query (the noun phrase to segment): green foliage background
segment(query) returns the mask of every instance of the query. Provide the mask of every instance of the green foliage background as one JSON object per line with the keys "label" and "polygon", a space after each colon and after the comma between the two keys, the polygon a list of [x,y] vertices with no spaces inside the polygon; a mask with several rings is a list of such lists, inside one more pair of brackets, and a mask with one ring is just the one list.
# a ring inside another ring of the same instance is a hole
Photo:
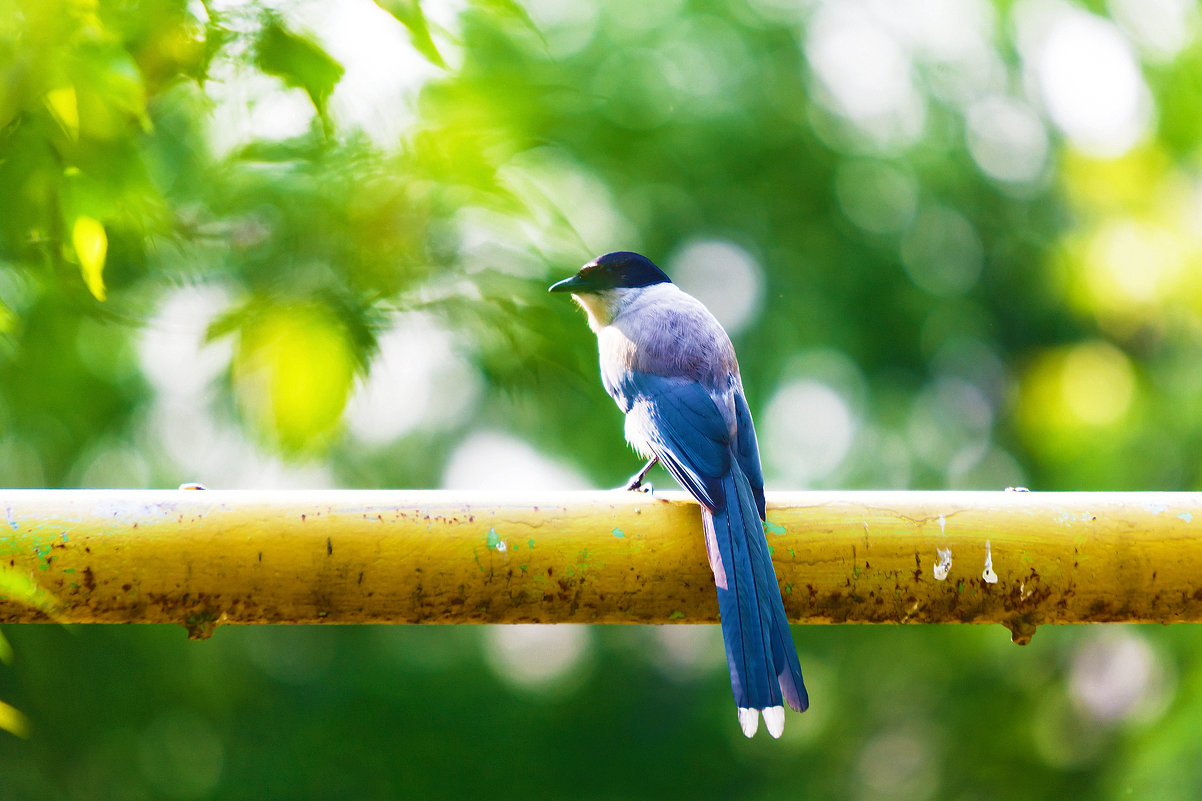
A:
{"label": "green foliage background", "polygon": [[[1201,44],[1197,9],[1167,0],[1135,15],[1131,2],[781,3],[765,0],[588,3],[246,2],[0,0],[0,486],[435,487],[512,480],[615,486],[638,466],[622,441],[621,420],[595,378],[595,345],[578,312],[544,289],[598,252],[640,249],[714,303],[750,284],[755,317],[733,331],[773,487],[1198,490],[1202,432]],[[229,628],[198,644],[176,629],[8,627],[0,696],[30,718],[28,738],[0,737],[0,799],[527,797],[560,798],[1196,798],[1202,790],[1202,651],[1193,627],[1040,630],[1029,647],[1013,647],[1003,629],[798,627],[795,631],[814,705],[777,743],[740,736],[713,628]],[[1084,113],[1131,99],[1132,136],[1099,143],[1078,126]],[[1076,118],[1055,79],[1093,69],[1110,81]],[[692,267],[715,246],[748,268],[708,279]],[[536,681],[516,652],[563,668]],[[1081,38],[1109,51],[1077,49],[1067,64],[1048,55]]]}

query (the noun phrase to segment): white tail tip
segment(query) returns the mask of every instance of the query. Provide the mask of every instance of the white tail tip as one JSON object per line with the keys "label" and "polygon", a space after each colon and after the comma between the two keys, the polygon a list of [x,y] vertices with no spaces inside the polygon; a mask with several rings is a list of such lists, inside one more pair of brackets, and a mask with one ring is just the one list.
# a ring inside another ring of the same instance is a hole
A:
{"label": "white tail tip", "polygon": [[773,706],[775,707],[765,708],[762,712],[765,724],[771,736],[778,739],[782,736],[785,722],[785,712],[783,706]]}
{"label": "white tail tip", "polygon": [[758,709],[744,708],[738,708],[738,714],[740,725],[745,736],[749,738],[753,737],[757,731],[759,722],[760,711]]}

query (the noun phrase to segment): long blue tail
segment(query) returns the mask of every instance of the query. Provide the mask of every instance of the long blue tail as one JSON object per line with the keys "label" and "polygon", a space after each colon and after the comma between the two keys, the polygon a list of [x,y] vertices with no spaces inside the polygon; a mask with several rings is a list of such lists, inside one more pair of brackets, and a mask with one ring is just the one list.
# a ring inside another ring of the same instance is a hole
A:
{"label": "long blue tail", "polygon": [[733,458],[730,471],[721,481],[725,502],[723,508],[713,512],[703,511],[707,549],[717,588],[722,629],[729,666],[734,697],[745,733],[750,736],[755,733],[761,709],[772,735],[779,736],[783,723],[782,700],[798,712],[808,708],[808,698],[760,518],[749,481]]}

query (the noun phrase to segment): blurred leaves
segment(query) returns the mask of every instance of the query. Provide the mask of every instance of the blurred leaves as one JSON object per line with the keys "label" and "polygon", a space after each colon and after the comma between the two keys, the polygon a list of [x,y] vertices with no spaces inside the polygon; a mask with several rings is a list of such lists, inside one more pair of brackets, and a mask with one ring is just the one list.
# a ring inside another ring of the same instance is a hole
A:
{"label": "blurred leaves", "polygon": [[419,0],[377,0],[378,4],[387,11],[403,25],[408,32],[412,46],[432,63],[445,69],[447,65],[438,50],[431,35],[430,27]]}
{"label": "blurred leaves", "polygon": [[[7,600],[15,600],[54,616],[59,606],[57,600],[31,578],[6,565],[0,565],[0,595]],[[0,730],[6,731],[18,737],[28,738],[30,730],[30,722],[22,712],[10,704],[0,701]],[[0,632],[0,663],[10,666],[13,662],[13,650],[7,639]]]}
{"label": "blurred leaves", "polygon": [[[0,567],[0,594],[9,600],[14,600],[52,616],[56,614],[59,606],[58,601],[29,576],[25,575],[21,572],[5,565]],[[1,655],[5,649],[0,649]],[[1,657],[0,661],[6,661]]]}
{"label": "blurred leaves", "polygon": [[344,74],[344,68],[312,40],[289,31],[283,25],[276,14],[268,14],[256,41],[255,63],[264,73],[278,77],[288,86],[300,88],[306,92],[327,129],[330,125],[327,108],[327,101]]}

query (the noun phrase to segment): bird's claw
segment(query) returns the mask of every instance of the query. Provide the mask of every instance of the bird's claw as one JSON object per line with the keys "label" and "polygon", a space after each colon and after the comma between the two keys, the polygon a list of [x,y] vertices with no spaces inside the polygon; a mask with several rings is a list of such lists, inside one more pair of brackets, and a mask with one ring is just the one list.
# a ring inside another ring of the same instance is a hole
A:
{"label": "bird's claw", "polygon": [[623,489],[629,491],[642,491],[650,494],[654,492],[650,483],[646,484],[644,489],[644,480],[651,468],[659,462],[658,458],[653,458],[637,473],[632,476]]}

